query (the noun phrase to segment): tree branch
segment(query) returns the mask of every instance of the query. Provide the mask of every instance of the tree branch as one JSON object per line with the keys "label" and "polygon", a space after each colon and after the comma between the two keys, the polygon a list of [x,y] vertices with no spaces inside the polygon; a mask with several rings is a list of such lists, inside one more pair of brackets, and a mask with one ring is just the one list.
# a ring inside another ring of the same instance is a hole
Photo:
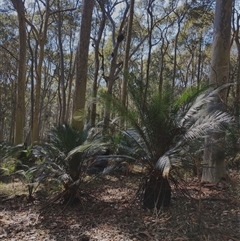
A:
{"label": "tree branch", "polygon": [[2,48],[11,55],[14,59],[18,61],[18,59],[12,52],[2,45],[0,45],[1,49]]}

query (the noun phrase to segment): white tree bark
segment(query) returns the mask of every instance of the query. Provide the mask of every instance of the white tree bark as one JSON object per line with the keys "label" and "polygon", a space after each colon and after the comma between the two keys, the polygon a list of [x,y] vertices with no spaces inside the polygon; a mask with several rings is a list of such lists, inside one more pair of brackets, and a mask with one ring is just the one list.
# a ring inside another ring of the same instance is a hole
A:
{"label": "white tree bark", "polygon": [[[229,78],[229,71],[230,49],[231,26],[232,0],[217,0],[216,4],[214,26],[214,33],[212,49],[212,54],[210,74],[210,83],[216,86],[220,86],[228,82]],[[204,158],[204,162],[202,178],[203,182],[217,183],[221,179],[226,177],[226,173],[225,156],[224,157],[225,149],[224,134],[220,133],[212,133],[208,138],[207,136],[205,143]],[[226,103],[227,95],[227,90],[225,89],[216,97],[215,101],[209,104],[208,110],[216,110],[220,108],[224,108],[224,103]]]}

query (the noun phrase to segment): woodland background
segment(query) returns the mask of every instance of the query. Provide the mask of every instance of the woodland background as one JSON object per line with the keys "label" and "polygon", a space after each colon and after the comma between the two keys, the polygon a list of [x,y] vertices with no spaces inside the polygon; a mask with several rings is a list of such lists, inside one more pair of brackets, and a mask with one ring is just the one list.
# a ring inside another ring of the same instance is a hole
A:
{"label": "woodland background", "polygon": [[240,148],[239,144],[240,110],[240,0],[167,0],[81,0],[0,0],[0,209],[0,237],[4,240],[135,240],[240,240],[239,172]]}
{"label": "woodland background", "polygon": [[[136,1],[134,5],[133,21],[129,11],[130,5],[129,1],[96,1],[93,9],[91,27],[91,33],[86,84],[87,88],[85,97],[81,89],[76,95],[83,98],[85,108],[84,123],[93,126],[104,118],[104,104],[99,99],[99,93],[107,89],[120,98],[130,107],[131,103],[126,86],[127,76],[124,72],[130,72],[143,83],[143,99],[146,93],[157,89],[162,90],[166,84],[170,84],[175,94],[179,93],[188,86],[202,82],[207,82],[209,77],[215,1]],[[53,127],[65,123],[71,123],[75,110],[73,106],[76,84],[75,80],[83,74],[76,72],[76,53],[79,41],[82,12],[82,1],[36,1],[8,1],[1,4],[1,34],[0,39],[1,57],[1,81],[0,91],[1,95],[0,122],[0,140],[18,143],[25,141],[29,144],[47,138],[47,131]],[[239,77],[239,2],[235,0],[232,21],[231,56],[229,82],[238,82]],[[230,90],[228,101],[229,105],[233,112],[238,112],[238,95],[235,87]],[[127,37],[128,25],[131,25],[131,43]],[[120,34],[124,34],[124,39],[117,46],[117,38]],[[24,20],[24,25],[20,26],[18,17]],[[81,107],[79,115],[83,116]],[[114,118],[113,112],[110,118]]]}

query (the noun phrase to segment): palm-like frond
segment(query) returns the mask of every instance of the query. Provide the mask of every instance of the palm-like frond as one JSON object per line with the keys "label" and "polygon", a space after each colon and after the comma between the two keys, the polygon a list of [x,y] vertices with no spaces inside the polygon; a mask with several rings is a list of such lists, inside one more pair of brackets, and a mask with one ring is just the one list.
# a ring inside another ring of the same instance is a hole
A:
{"label": "palm-like frond", "polygon": [[[119,152],[133,157],[137,160],[142,160],[147,164],[150,169],[154,167],[159,157],[163,155],[177,143],[186,132],[187,125],[189,126],[193,125],[196,121],[193,117],[193,113],[196,115],[203,104],[207,103],[206,96],[209,96],[207,101],[211,101],[211,95],[204,92],[206,88],[199,89],[197,88],[190,88],[182,94],[173,98],[171,88],[167,87],[164,89],[163,93],[153,93],[149,95],[146,102],[143,101],[142,94],[143,83],[140,81],[131,77],[129,81],[129,89],[132,101],[131,108],[123,106],[121,101],[113,96],[104,95],[103,97],[109,101],[112,105],[114,112],[119,114],[119,116],[124,117],[128,124],[132,127],[124,130],[120,127],[118,132],[121,132],[123,141],[118,144]],[[197,97],[199,97],[198,104],[196,102]],[[196,104],[193,107],[192,103]],[[198,96],[202,94],[201,98]]]}
{"label": "palm-like frond", "polygon": [[204,92],[199,95],[199,91],[197,94],[197,96],[196,100],[194,100],[187,103],[190,105],[183,105],[184,109],[181,112],[183,113],[179,113],[180,121],[180,126],[185,126],[191,123],[189,120],[193,119],[194,116],[196,120],[197,119],[203,114],[200,111],[204,105],[209,104],[207,103],[212,103],[216,100],[216,96],[218,95],[220,91],[232,85],[231,83],[227,83],[229,84],[225,84],[219,87],[214,89],[210,88],[207,89],[203,88]]}
{"label": "palm-like frond", "polygon": [[[137,139],[141,139],[141,140],[152,155],[151,150],[151,144],[150,144],[148,135],[146,135],[147,129],[145,124],[146,118],[146,114],[143,113],[142,106],[138,98],[133,98],[135,101],[135,106],[139,107],[136,109],[131,109],[131,110],[125,107],[119,99],[111,95],[106,94],[108,93],[104,93],[103,92],[102,97],[103,98],[112,104],[112,109],[119,114],[120,117],[128,121],[128,122],[134,130],[136,134],[132,135],[133,133],[129,128],[128,131],[130,132],[125,132],[125,135],[130,137],[130,139],[137,140],[133,137],[137,134],[138,135]],[[135,95],[137,94],[137,91],[135,91],[131,92]],[[139,124],[139,119],[141,120],[142,124]],[[117,129],[121,129],[119,130],[122,131],[121,127]],[[141,127],[144,126],[144,128]],[[139,117],[140,114],[140,118]]]}
{"label": "palm-like frond", "polygon": [[49,136],[51,145],[55,148],[59,149],[60,150],[66,154],[70,151],[77,146],[81,145],[86,139],[87,137],[87,130],[79,131],[66,124],[64,124],[56,127],[49,132]]}
{"label": "palm-like frond", "polygon": [[98,153],[101,150],[105,149],[110,146],[109,142],[105,142],[100,140],[96,141],[93,141],[88,143],[88,142],[76,147],[71,151],[68,154],[66,158],[66,160],[70,159],[73,156],[78,153],[85,153],[86,156],[88,156],[88,152],[91,152],[91,155],[94,155],[94,153]]}
{"label": "palm-like frond", "polygon": [[[118,148],[120,149],[120,153],[123,153],[125,149],[126,153],[127,154],[132,153],[131,155],[139,159],[145,156],[145,158],[150,159],[151,159],[152,155],[151,151],[149,150],[148,145],[145,144],[150,142],[149,141],[145,132],[144,128],[142,129],[141,130],[141,134],[133,128],[130,128],[126,130],[120,130],[122,134],[122,141],[119,145]],[[142,138],[143,135],[146,138]]]}
{"label": "palm-like frond", "polygon": [[182,134],[178,136],[178,141],[165,153],[159,158],[156,164],[156,168],[163,170],[163,175],[168,175],[170,170],[171,166],[177,163],[181,160],[182,153],[186,153],[186,147],[193,141],[199,138],[203,138],[211,132],[217,132],[226,131],[226,128],[228,125],[233,123],[233,117],[226,112],[219,110],[212,110],[207,112],[203,107],[208,103],[215,100],[217,93],[224,88],[230,85],[228,84],[215,89],[212,91],[205,94],[200,95],[192,105],[185,113],[181,115],[183,117],[179,124],[183,130]]}
{"label": "palm-like frond", "polygon": [[[108,101],[111,105],[115,114],[118,113],[118,117],[124,118],[130,128],[124,129],[118,125],[119,122],[112,120],[112,125],[114,132],[107,136],[102,135],[101,129],[94,138],[91,138],[90,144],[88,141],[84,144],[72,150],[69,154],[70,156],[77,152],[87,152],[91,153],[96,150],[113,146],[114,150],[112,154],[123,155],[130,157],[137,161],[143,161],[151,170],[155,166],[167,173],[170,169],[172,164],[176,164],[180,160],[180,156],[187,151],[190,142],[207,135],[211,131],[217,131],[224,130],[225,124],[232,121],[232,117],[226,113],[221,111],[205,111],[205,106],[210,103],[216,100],[216,94],[223,89],[229,86],[228,84],[215,89],[192,87],[186,90],[183,94],[173,97],[171,90],[167,88],[161,93],[157,93],[149,95],[146,102],[143,102],[142,93],[142,82],[135,79],[129,79],[129,89],[131,96],[131,104],[127,109],[118,98],[104,94],[103,98]],[[116,162],[111,164],[104,172],[107,173],[115,168],[118,162],[116,157]]]}
{"label": "palm-like frond", "polygon": [[211,131],[219,132],[220,131],[225,131],[226,129],[226,123],[230,123],[229,124],[233,122],[233,117],[229,114],[228,113],[217,110],[216,110],[202,118],[200,118],[188,128],[186,132],[183,137],[186,142],[189,141],[202,137],[206,135]]}
{"label": "palm-like frond", "polygon": [[42,182],[46,179],[51,178],[59,181],[63,184],[64,184],[68,181],[72,181],[71,177],[61,166],[56,163],[48,159],[44,161],[44,162],[29,169],[29,173],[30,171],[34,176],[34,177],[35,182],[41,183]]}

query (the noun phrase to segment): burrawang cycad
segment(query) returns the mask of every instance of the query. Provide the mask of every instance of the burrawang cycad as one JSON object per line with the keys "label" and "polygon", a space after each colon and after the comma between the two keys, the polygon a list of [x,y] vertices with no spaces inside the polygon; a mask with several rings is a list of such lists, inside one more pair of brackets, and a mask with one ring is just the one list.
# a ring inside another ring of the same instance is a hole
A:
{"label": "burrawang cycad", "polygon": [[118,154],[123,154],[135,159],[135,161],[145,166],[147,170],[145,181],[142,186],[142,197],[144,207],[151,209],[155,207],[158,209],[163,206],[169,206],[171,198],[171,188],[168,179],[172,166],[181,164],[182,161],[191,150],[190,146],[198,140],[203,143],[204,137],[210,132],[214,132],[225,131],[227,127],[233,123],[233,117],[225,111],[226,108],[215,110],[207,109],[208,103],[214,101],[219,91],[230,86],[229,84],[217,88],[207,87],[202,88],[196,87],[190,87],[181,94],[174,96],[167,86],[162,93],[151,93],[144,103],[141,97],[141,88],[138,88],[138,81],[133,82],[129,81],[129,90],[131,94],[131,107],[125,108],[117,98],[112,97],[111,102],[114,109],[125,121],[125,126],[128,126],[127,130],[119,127],[118,130],[122,138],[118,146]]}

